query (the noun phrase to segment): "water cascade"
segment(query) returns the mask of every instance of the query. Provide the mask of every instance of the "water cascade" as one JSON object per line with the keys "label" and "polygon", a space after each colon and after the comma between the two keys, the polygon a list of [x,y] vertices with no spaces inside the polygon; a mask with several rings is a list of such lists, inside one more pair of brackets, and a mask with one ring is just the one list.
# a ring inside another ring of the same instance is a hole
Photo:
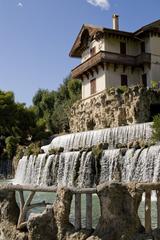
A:
{"label": "water cascade", "polygon": [[87,148],[95,145],[101,143],[108,143],[110,148],[115,148],[117,144],[121,143],[122,144],[126,144],[133,141],[138,140],[145,140],[150,139],[151,135],[151,123],[145,123],[141,124],[138,124],[126,126],[111,128],[96,130],[77,133],[69,134],[61,136],[58,137],[52,140],[51,144],[48,145],[43,147],[43,149],[46,153],[49,149],[63,147],[65,151],[76,150],[78,150],[82,148]]}
{"label": "water cascade", "polygon": [[[51,143],[51,144],[44,148],[46,152],[43,154],[39,154],[38,157],[34,156],[29,156],[31,157],[24,156],[19,162],[15,178],[15,183],[24,184],[53,185],[66,186],[91,187],[109,180],[112,180],[118,166],[121,170],[121,179],[126,182],[133,181],[140,181],[144,182],[146,181],[155,182],[160,180],[160,145],[153,146],[146,148],[139,148],[141,149],[134,148],[128,149],[126,148],[116,149],[116,145],[120,143],[124,145],[136,140],[147,141],[151,138],[151,124],[149,123],[123,127],[106,129],[100,130],[66,135],[55,138]],[[99,144],[100,143],[108,143],[109,145],[107,150],[103,150],[100,158],[97,159],[91,150],[86,148]],[[60,147],[60,146],[64,148],[64,152],[51,155],[48,154],[48,150],[52,148]]]}

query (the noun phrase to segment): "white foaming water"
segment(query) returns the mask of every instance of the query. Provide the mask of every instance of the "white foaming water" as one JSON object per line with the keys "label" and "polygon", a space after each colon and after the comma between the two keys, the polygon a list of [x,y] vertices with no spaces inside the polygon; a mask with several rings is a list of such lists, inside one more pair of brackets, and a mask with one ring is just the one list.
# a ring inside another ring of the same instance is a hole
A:
{"label": "white foaming water", "polygon": [[23,157],[19,162],[15,178],[15,183],[24,184],[52,185],[65,186],[92,187],[100,183],[112,180],[117,166],[119,166],[121,170],[122,181],[127,182],[131,181],[148,182],[156,182],[160,180],[160,145],[150,147],[143,149],[130,149],[126,150],[116,149],[112,149],[104,150],[100,159],[96,159],[91,152],[85,151],[66,151],[69,149],[84,148],[95,145],[102,142],[108,142],[113,147],[118,143],[127,143],[138,139],[147,140],[151,137],[151,130],[150,123],[140,124],[131,126],[100,130],[74,134],[71,134],[55,138],[50,145],[50,147],[65,147],[65,152],[55,155],[41,154],[37,157],[33,156],[28,157]]}
{"label": "white foaming water", "polygon": [[116,144],[120,143],[125,144],[126,144],[133,141],[143,139],[148,140],[151,136],[151,123],[145,123],[141,124],[138,124],[120,127],[103,129],[90,131],[78,133],[69,134],[57,137],[54,139],[52,141],[49,145],[42,147],[45,152],[48,152],[49,149],[63,147],[65,151],[70,151],[68,150],[74,149],[87,148],[100,143],[108,143],[111,148],[115,148]]}
{"label": "white foaming water", "polygon": [[24,157],[20,160],[15,179],[15,183],[26,184],[55,185],[66,186],[92,187],[97,184],[112,180],[117,164],[119,164],[121,171],[122,177],[122,181],[127,182],[131,181],[146,182],[155,182],[160,181],[160,146],[154,146],[144,149],[129,149],[124,154],[120,149],[108,150],[103,151],[102,156],[99,162],[99,168],[96,168],[96,160],[91,152],[68,152],[57,155],[48,156],[44,154],[40,155],[36,158],[32,156],[28,159]]}

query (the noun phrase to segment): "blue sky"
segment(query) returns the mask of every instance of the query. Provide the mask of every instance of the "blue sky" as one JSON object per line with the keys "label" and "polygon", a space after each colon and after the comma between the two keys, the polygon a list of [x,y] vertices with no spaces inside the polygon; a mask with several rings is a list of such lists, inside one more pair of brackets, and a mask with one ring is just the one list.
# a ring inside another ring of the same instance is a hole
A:
{"label": "blue sky", "polygon": [[83,23],[88,23],[100,26],[112,27],[112,14],[116,13],[120,15],[120,30],[133,31],[144,25],[160,18],[160,0],[72,0],[0,0],[0,89],[5,90],[10,90],[15,93],[16,101],[24,102],[29,106],[32,102],[32,97],[39,88],[43,88],[51,90],[56,90],[63,80],[70,72],[73,67],[80,62],[76,59],[70,58],[68,54],[77,35]]}

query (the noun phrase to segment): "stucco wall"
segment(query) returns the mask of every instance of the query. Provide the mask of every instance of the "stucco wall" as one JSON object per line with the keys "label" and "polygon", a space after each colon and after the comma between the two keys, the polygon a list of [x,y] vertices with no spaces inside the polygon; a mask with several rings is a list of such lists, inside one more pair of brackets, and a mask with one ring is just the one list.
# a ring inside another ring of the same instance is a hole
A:
{"label": "stucco wall", "polygon": [[97,91],[95,92],[100,92],[104,90],[106,87],[106,76],[103,69],[99,66],[98,69],[98,75],[94,70],[94,75],[93,77],[90,73],[89,78],[85,77],[83,78],[82,87],[82,97],[83,99],[89,97],[91,94],[90,82],[91,80],[96,78],[96,89]]}
{"label": "stucco wall", "polygon": [[126,44],[126,54],[129,55],[135,56],[140,54],[140,43],[137,41],[129,39],[130,40],[126,40],[110,37],[105,37],[105,50],[111,52],[116,53],[120,53],[120,42],[125,42]]}
{"label": "stucco wall", "polygon": [[87,49],[83,52],[81,61],[82,63],[91,57],[90,50],[90,48],[91,50],[94,46],[97,54],[99,51],[103,51],[105,50],[104,39],[102,39],[99,41],[93,40],[90,44],[89,48]]}

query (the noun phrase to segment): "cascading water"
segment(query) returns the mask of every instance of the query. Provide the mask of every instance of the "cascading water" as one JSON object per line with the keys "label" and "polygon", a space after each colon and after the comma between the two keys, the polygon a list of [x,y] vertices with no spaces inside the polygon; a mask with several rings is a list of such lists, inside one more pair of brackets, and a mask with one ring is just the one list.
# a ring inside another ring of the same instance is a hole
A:
{"label": "cascading water", "polygon": [[[145,124],[139,124],[130,126],[93,131],[66,135],[55,138],[52,142],[46,149],[46,153],[38,155],[38,157],[32,156],[28,157],[23,157],[19,162],[15,178],[15,183],[24,184],[52,185],[67,186],[90,187],[94,186],[97,184],[112,180],[114,175],[115,169],[120,165],[122,181],[155,181],[160,181],[160,145],[150,147],[141,149],[113,149],[119,143],[126,144],[135,140],[149,140],[151,136],[151,130],[150,123]],[[99,143],[109,143],[109,150],[104,150],[101,154],[101,158],[97,159],[95,155],[91,151],[87,151],[86,149]],[[64,147],[65,152],[54,155],[48,155],[48,149],[60,147]],[[72,149],[72,151],[68,150]]]}
{"label": "cascading water", "polygon": [[63,147],[65,151],[69,151],[73,149],[75,150],[83,148],[87,148],[95,145],[101,143],[108,143],[110,147],[111,148],[115,148],[117,144],[121,143],[122,144],[126,144],[133,141],[145,139],[146,140],[151,138],[151,123],[145,123],[141,124],[138,124],[126,126],[111,128],[96,130],[78,133],[69,134],[57,137],[56,138],[52,140],[51,144],[48,145],[43,147],[43,149],[46,153],[49,149]]}

